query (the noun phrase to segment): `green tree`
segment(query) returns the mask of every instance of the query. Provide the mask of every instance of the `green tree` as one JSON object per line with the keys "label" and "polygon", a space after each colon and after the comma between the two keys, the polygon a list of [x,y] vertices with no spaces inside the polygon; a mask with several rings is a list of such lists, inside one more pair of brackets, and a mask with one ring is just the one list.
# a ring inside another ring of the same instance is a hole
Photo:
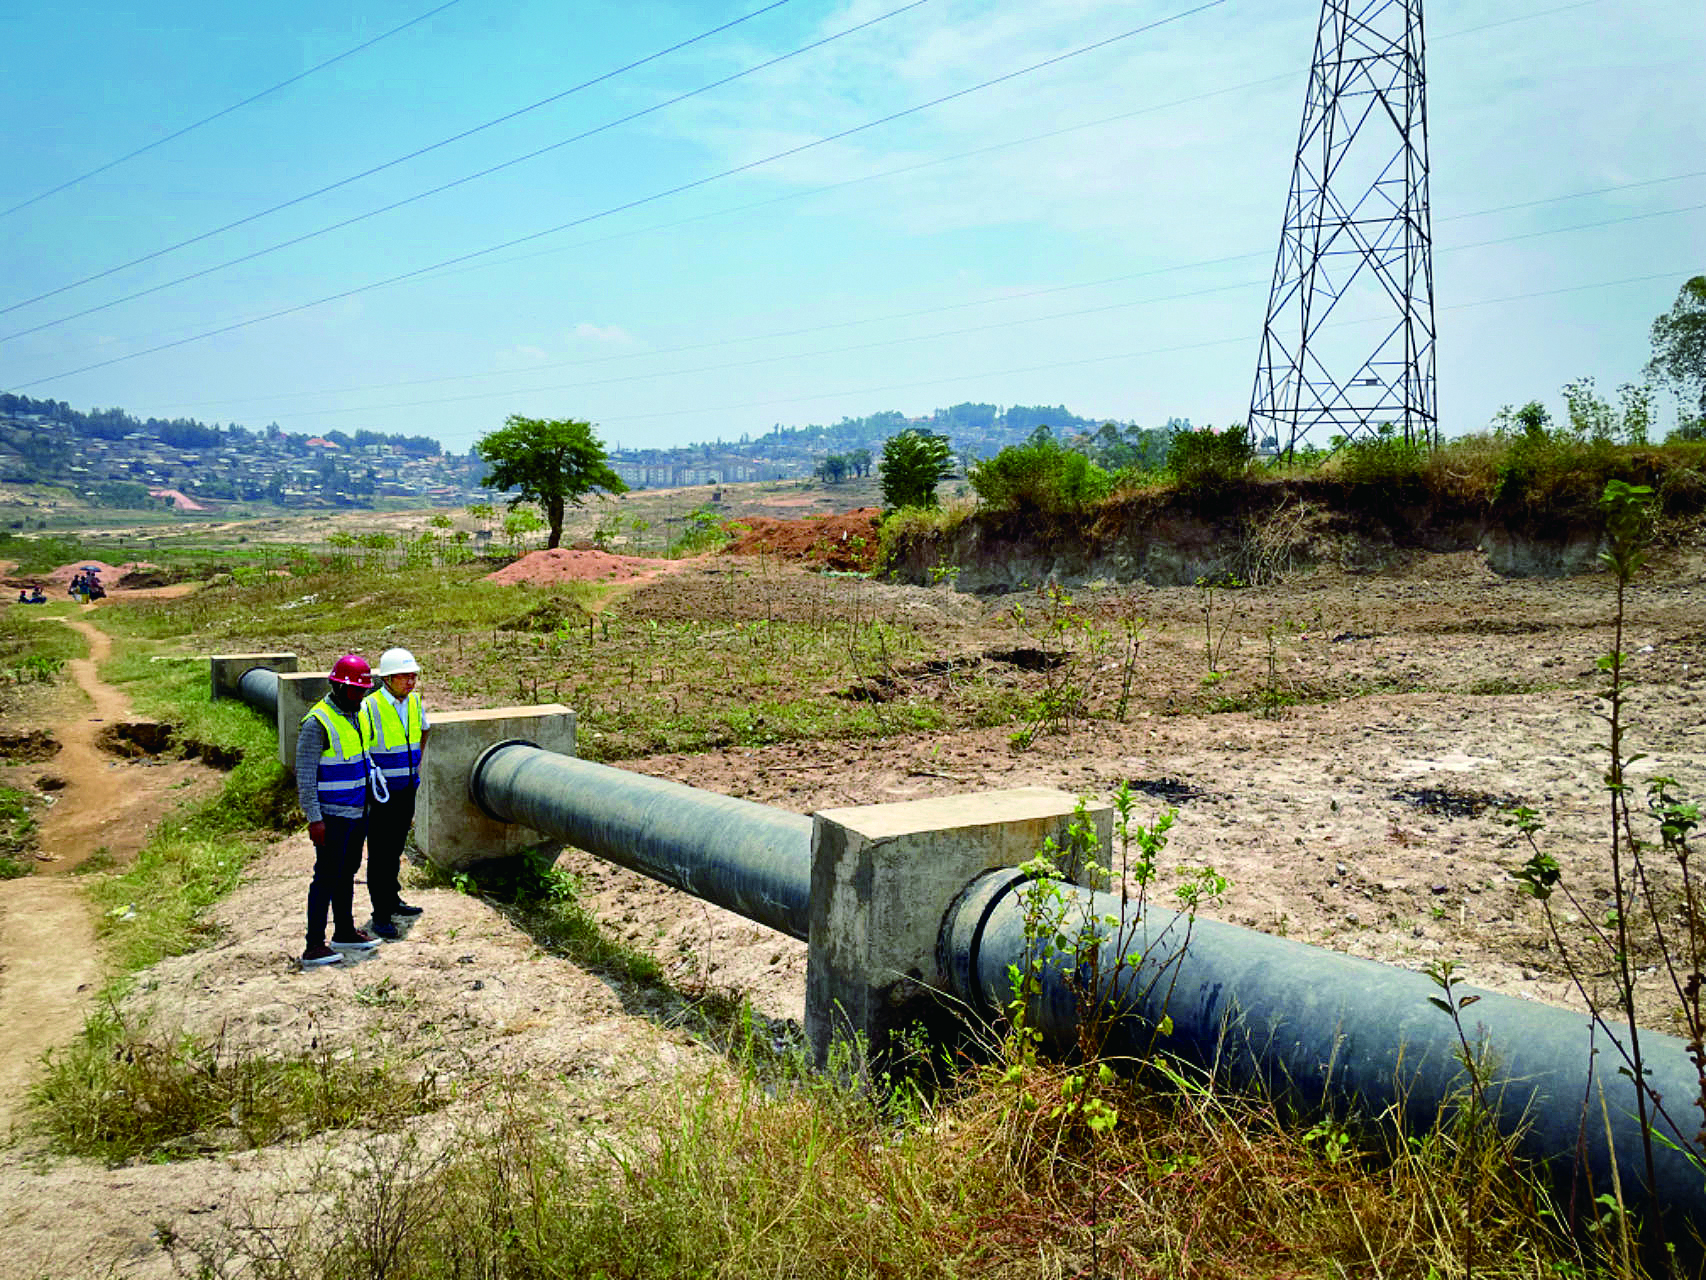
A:
{"label": "green tree", "polygon": [[1702,418],[1706,418],[1706,275],[1698,275],[1688,280],[1682,287],[1670,312],[1655,319],[1651,329],[1653,356],[1647,367],[1651,376],[1667,385],[1685,404],[1693,402]]}
{"label": "green tree", "polygon": [[845,455],[846,463],[856,476],[869,476],[873,458],[870,450],[862,447],[852,451]]}
{"label": "green tree", "polygon": [[926,430],[909,430],[888,439],[884,445],[881,462],[880,489],[885,505],[892,509],[906,507],[933,507],[937,505],[936,484],[953,473],[949,440]]}
{"label": "green tree", "polygon": [[603,444],[592,434],[591,423],[572,419],[535,419],[511,414],[503,428],[483,436],[474,446],[477,456],[490,467],[481,484],[516,493],[508,502],[512,510],[524,502],[536,502],[544,513],[549,529],[548,549],[559,547],[566,504],[581,505],[585,495],[594,491],[623,494],[628,488],[608,465]]}
{"label": "green tree", "polygon": [[826,457],[816,468],[816,473],[828,484],[839,484],[846,476],[849,469],[848,460],[844,455],[834,454]]}

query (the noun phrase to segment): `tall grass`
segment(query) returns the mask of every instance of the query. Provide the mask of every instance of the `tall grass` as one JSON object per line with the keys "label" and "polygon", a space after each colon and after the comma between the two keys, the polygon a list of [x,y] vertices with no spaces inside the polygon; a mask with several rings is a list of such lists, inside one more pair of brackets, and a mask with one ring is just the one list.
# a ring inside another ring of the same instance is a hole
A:
{"label": "tall grass", "polygon": [[184,1158],[208,1151],[252,1148],[343,1127],[394,1128],[408,1117],[437,1107],[447,1100],[433,1075],[411,1080],[396,1062],[344,1058],[319,1040],[313,1049],[284,1059],[267,1058],[214,1038],[151,1031],[146,1022],[130,1023],[110,1004],[94,1012],[73,1044],[49,1056],[46,1073],[30,1090],[40,1125],[61,1151],[111,1162],[140,1158]]}
{"label": "tall grass", "polygon": [[358,1170],[316,1222],[251,1224],[205,1253],[212,1273],[295,1280],[381,1274],[403,1280],[466,1276],[529,1280],[538,1277],[1001,1277],[1464,1276],[1464,1232],[1476,1232],[1475,1275],[1508,1278],[1601,1274],[1592,1244],[1578,1245],[1556,1232],[1536,1185],[1510,1185],[1494,1147],[1445,1123],[1416,1141],[1365,1142],[1336,1124],[1300,1132],[1269,1104],[1184,1078],[1105,1087],[1119,1122],[1097,1137],[1060,1106],[1064,1075],[1036,1067],[1018,1074],[979,1068],[933,1102],[907,1090],[853,1094],[820,1081],[762,1079],[750,1068],[733,1079],[719,1071],[636,1098],[628,1122],[592,1141],[543,1096],[512,1087],[476,1126],[442,1148],[409,1142]]}

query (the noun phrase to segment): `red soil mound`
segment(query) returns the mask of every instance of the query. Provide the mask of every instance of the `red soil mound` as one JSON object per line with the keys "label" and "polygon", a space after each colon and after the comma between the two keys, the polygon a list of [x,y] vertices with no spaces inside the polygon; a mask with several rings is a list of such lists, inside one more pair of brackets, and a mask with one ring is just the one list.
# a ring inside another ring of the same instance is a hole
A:
{"label": "red soil mound", "polygon": [[868,571],[875,567],[878,550],[878,529],[881,513],[879,508],[861,508],[843,514],[789,521],[765,517],[748,517],[739,521],[749,529],[723,550],[728,554],[745,555],[771,554],[786,560],[806,562],[837,570]]}
{"label": "red soil mound", "polygon": [[487,580],[506,585],[545,585],[569,581],[625,581],[654,577],[680,568],[684,562],[615,555],[598,550],[558,548],[532,552],[511,564],[487,576]]}

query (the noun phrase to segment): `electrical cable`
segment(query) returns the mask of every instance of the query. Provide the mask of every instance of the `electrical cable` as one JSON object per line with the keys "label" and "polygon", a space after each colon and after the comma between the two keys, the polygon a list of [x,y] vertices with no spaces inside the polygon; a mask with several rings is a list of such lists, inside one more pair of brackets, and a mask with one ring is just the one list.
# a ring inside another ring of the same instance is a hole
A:
{"label": "electrical cable", "polygon": [[[156,293],[326,234],[432,196],[555,150],[664,108],[818,46],[810,45],[787,55],[710,84],[642,111],[448,183],[267,247],[65,316],[0,337],[2,343]],[[576,86],[415,151],[180,242],[0,309],[3,315],[162,256],[295,205],[460,140],[685,47],[774,9],[789,0],[777,0],[771,5]],[[1292,78],[1288,73],[1181,99],[1079,125],[928,162],[889,172],[901,173],[1022,143],[1047,139],[1077,130],[1128,119],[1141,114]],[[1599,4],[1604,0],[1579,0],[1575,3],[1457,31],[1436,38],[1436,42],[1573,9]],[[861,178],[816,189],[822,191],[870,179]],[[791,193],[776,200],[792,199],[809,193]]]}
{"label": "electrical cable", "polygon": [[165,351],[408,280],[437,269],[478,258],[669,197],[809,151],[1104,48],[1219,7],[1229,0],[1206,0],[1196,6],[1004,74],[851,127],[691,181],[550,227],[400,274],[167,343],[13,385],[14,391]]}
{"label": "electrical cable", "polygon": [[[0,316],[58,295],[81,286],[107,277],[124,270],[159,258],[227,231],[246,225],[259,219],[325,194],[467,138],[503,123],[510,121],[545,106],[606,81],[721,33],[791,2],[791,0],[774,0],[770,4],[648,55],[620,66],[554,94],[465,130],[349,176],[343,178],[236,220],[119,264],[31,297],[0,308]],[[412,198],[419,199],[448,188],[441,187]],[[464,181],[495,171],[495,169],[473,175]],[[281,248],[300,241],[292,240],[273,248]],[[533,157],[526,156],[506,163],[513,164]],[[347,221],[323,230],[332,230],[339,226],[348,225]],[[383,212],[398,205],[392,205],[373,213]],[[246,257],[235,260],[235,262],[246,261]],[[751,68],[747,74],[760,68]],[[189,275],[185,280],[197,278]],[[139,297],[143,294],[135,294],[130,297]],[[170,283],[182,283],[181,279]],[[126,301],[130,299],[124,298],[116,301]],[[208,274],[202,271],[196,275]],[[452,4],[460,0],[450,0]],[[170,287],[169,283],[160,287]],[[919,4],[927,0],[918,0]],[[228,263],[221,266],[235,265]],[[544,153],[536,151],[535,155]],[[222,269],[218,267],[209,270]]]}
{"label": "electrical cable", "polygon": [[443,4],[367,41],[178,130],[64,182],[22,202],[0,211],[0,219],[8,216],[198,129],[373,46],[438,14],[461,1],[447,0]]}
{"label": "electrical cable", "polygon": [[[697,373],[714,372],[965,335],[1043,321],[1073,318],[1269,284],[1264,277],[1175,294],[1003,321],[928,334],[693,368],[657,371],[618,377],[362,406],[304,410],[285,416],[297,418],[381,411],[492,399],[506,396],[610,385]],[[1255,251],[1083,282],[912,311],[656,351],[560,362],[520,370],[458,375],[367,386],[218,401],[175,403],[172,410],[359,392],[482,378],[526,376],[554,369],[691,352],[748,342],[800,336],[866,324],[887,322],[1113,284],[1153,276],[1265,257],[1265,251]],[[1592,229],[1655,216],[1706,209],[1706,203],[1679,210],[1661,211],[1439,247],[1442,255],[1545,236]],[[1625,184],[1633,188],[1652,184],[1652,179]],[[1488,210],[1461,214],[1462,218],[1477,216]],[[1537,203],[1547,203],[1572,197],[1555,197]],[[1503,208],[1521,208],[1536,201]]]}
{"label": "electrical cable", "polygon": [[[1155,355],[1169,354],[1252,341],[1250,334],[1241,335],[1017,368],[1011,367],[874,387],[867,387],[732,405],[710,406],[601,419],[601,425],[792,404],[857,395],[868,395],[940,385],[944,382],[971,381],[1019,373],[1043,372]],[[1452,311],[1560,295],[1592,289],[1608,288],[1663,279],[1673,280],[1693,268],[1679,268],[1664,272],[1454,304],[1438,310]],[[1324,327],[1337,328],[1388,322],[1386,316],[1335,321]]]}
{"label": "electrical cable", "polygon": [[[730,213],[742,212],[781,202],[823,193],[865,182],[887,177],[895,176],[962,159],[970,158],[1011,147],[1050,139],[1086,129],[1123,121],[1143,114],[1147,114],[1177,106],[1189,104],[1207,99],[1292,79],[1296,73],[1283,73],[1283,74],[1251,81],[1173,100],[1164,103],[1154,104],[1134,111],[1119,113],[1115,115],[1037,134],[1029,135],[1025,138],[1010,140],[971,150],[914,164],[842,181],[799,192],[793,192],[750,204],[738,206],[733,209],[717,211],[671,222],[638,229],[592,240],[579,242],[575,245],[561,247],[518,256],[495,263],[483,263],[462,267],[455,271],[446,270],[441,274],[448,275],[468,271],[482,270],[511,263],[527,261],[540,257],[570,251],[591,244],[607,243],[613,240],[628,238],[655,230],[672,228],[715,217],[724,216]],[[153,287],[115,299],[107,303],[75,313],[26,329],[9,334],[0,337],[1,343],[86,316],[105,309],[181,284],[241,263],[274,251],[297,244],[321,234],[347,226],[354,222],[397,208],[414,200],[424,198],[503,168],[532,158],[544,152],[591,135],[581,134],[557,144],[515,159],[456,181],[409,198],[338,223],[255,252],[205,269]],[[1577,0],[1574,3],[1502,20],[1482,26],[1457,30],[1435,37],[1435,43],[1471,34],[1491,28],[1507,25],[1517,22],[1526,21],[1560,12],[1596,5],[1604,0]],[[1506,206],[1502,209],[1484,210],[1477,214],[1453,215],[1457,217],[1477,216],[1504,211],[1504,209],[1515,209],[1560,200],[1578,198],[1574,195],[1555,197]],[[1599,189],[1597,192],[1579,194],[1600,194],[1643,184],[1633,183]],[[716,82],[712,85],[706,86],[680,97],[689,97],[726,82],[726,80]],[[0,309],[0,316],[27,304],[27,302]],[[502,117],[494,123],[511,118],[533,108],[529,107]],[[677,98],[648,109],[648,111],[658,110],[682,99]],[[600,128],[606,129],[635,118],[630,116]],[[1678,178],[1653,179],[1653,183],[1679,180]],[[771,64],[766,63],[742,73],[747,74]],[[688,41],[662,52],[669,52],[694,41]],[[241,223],[234,223],[206,235],[216,234],[218,230],[228,229]],[[763,8],[746,17],[756,16],[769,10]],[[735,24],[731,23],[706,34],[712,34]],[[50,296],[52,294],[44,294],[28,301],[34,301]],[[476,129],[456,136],[457,138],[464,137],[470,133],[480,131]],[[416,152],[400,159],[407,159],[424,152]],[[75,286],[70,285],[52,292],[60,292]],[[1688,174],[1681,177],[1701,176],[1698,174]],[[542,100],[543,103],[555,100],[554,98]],[[323,192],[332,188],[326,187],[319,190]],[[286,207],[284,205],[274,206],[275,209]],[[270,210],[253,216],[259,217]],[[140,262],[148,259],[138,259],[134,262]],[[375,169],[366,172],[370,173],[379,171]],[[634,63],[628,65],[632,67],[640,64]],[[193,243],[193,241],[186,241],[181,244]],[[694,37],[695,41],[705,37]],[[1447,221],[1452,220],[1448,218],[1438,221]],[[746,21],[745,17],[736,21]],[[654,59],[662,54],[654,54]],[[113,268],[113,272],[123,268]],[[101,274],[111,274],[110,270]],[[787,0],[778,0],[779,4]],[[796,54],[805,50],[796,50]],[[344,181],[353,181],[353,177]],[[87,277],[91,280],[99,277]],[[162,249],[161,253],[170,252]],[[601,130],[594,130],[590,132],[598,132]],[[298,199],[310,198],[305,196]],[[160,256],[155,254],[148,257]],[[242,221],[254,220],[250,218]],[[806,46],[808,49],[815,46]],[[637,114],[646,114],[645,111]],[[613,72],[608,75],[618,74]],[[341,183],[332,185],[344,185]],[[596,82],[589,81],[588,84]],[[355,175],[358,177],[366,175]],[[489,126],[479,126],[484,128]],[[320,193],[316,192],[309,195]]]}
{"label": "electrical cable", "polygon": [[[892,176],[897,176],[968,158],[1128,120],[1138,116],[1290,80],[1307,79],[1309,68],[1303,68],[1092,120],[933,159],[768,198],[763,200],[563,246],[445,271],[443,276],[479,271],[568,252],[591,245],[597,245],[804,198]],[[1461,28],[1428,38],[1433,45],[1499,27],[1600,4],[1605,0],[1577,0],[1571,3],[1468,28]],[[1654,179],[1656,183],[1678,179]],[[1567,195],[1552,200],[1575,198]]]}
{"label": "electrical cable", "polygon": [[[224,399],[176,402],[169,407],[174,410],[197,409],[404,388],[498,377],[511,377],[557,369],[652,358],[907,319],[1132,281],[1138,279],[1271,256],[1265,249],[1090,280],[902,312],[889,313],[821,325],[749,335],[675,347],[551,362],[520,370],[489,371]],[[1433,220],[1437,223],[1450,222],[1706,176],[1706,169],[1685,174],[1648,179],[1455,214]],[[1441,247],[1441,253],[1505,242],[1504,240]]]}

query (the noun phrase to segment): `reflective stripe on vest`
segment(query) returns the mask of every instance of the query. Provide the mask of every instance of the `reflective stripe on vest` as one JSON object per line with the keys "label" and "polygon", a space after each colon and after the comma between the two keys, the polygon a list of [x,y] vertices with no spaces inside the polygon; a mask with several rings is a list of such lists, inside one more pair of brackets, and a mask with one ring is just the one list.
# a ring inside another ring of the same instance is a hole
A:
{"label": "reflective stripe on vest", "polygon": [[361,713],[364,731],[371,740],[370,755],[390,783],[402,783],[406,787],[418,785],[424,715],[419,694],[412,690],[405,700],[406,720],[390,698],[380,691],[363,700]]}
{"label": "reflective stripe on vest", "polygon": [[321,809],[337,816],[357,816],[364,811],[367,798],[368,747],[370,742],[367,732],[351,722],[330,704],[329,699],[323,699],[312,707],[304,719],[313,718],[319,721],[326,733],[327,744],[321,755],[317,778],[317,794]]}

